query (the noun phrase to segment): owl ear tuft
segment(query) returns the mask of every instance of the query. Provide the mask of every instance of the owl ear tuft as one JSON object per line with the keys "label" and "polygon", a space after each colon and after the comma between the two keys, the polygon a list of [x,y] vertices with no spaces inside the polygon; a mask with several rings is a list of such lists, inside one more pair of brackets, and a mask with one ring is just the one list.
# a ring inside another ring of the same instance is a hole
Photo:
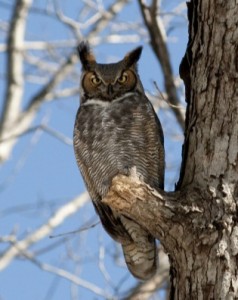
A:
{"label": "owl ear tuft", "polygon": [[79,44],[78,49],[79,57],[82,64],[83,69],[88,70],[89,70],[91,66],[93,66],[96,62],[95,57],[91,51],[90,48],[89,43],[87,41],[83,41]]}
{"label": "owl ear tuft", "polygon": [[136,64],[138,61],[140,57],[142,52],[142,48],[144,47],[141,46],[137,48],[126,54],[125,58],[124,56],[124,61],[127,68],[132,67],[130,66],[136,65]]}

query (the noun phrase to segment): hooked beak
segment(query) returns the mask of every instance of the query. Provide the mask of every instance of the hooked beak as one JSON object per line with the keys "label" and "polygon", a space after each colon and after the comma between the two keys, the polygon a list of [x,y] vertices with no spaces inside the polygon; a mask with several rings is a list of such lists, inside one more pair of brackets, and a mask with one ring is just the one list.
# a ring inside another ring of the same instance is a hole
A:
{"label": "hooked beak", "polygon": [[109,84],[108,87],[107,92],[109,96],[112,96],[113,92],[113,88],[112,84]]}

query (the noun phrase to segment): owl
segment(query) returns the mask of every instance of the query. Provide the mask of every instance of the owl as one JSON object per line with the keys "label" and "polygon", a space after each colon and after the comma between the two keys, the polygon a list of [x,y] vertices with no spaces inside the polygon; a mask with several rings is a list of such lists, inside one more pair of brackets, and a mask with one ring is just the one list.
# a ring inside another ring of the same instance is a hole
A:
{"label": "owl", "polygon": [[129,175],[131,168],[136,167],[137,173],[142,176],[143,180],[152,187],[163,189],[164,185],[164,158],[163,133],[161,125],[152,105],[146,96],[137,70],[137,63],[143,50],[141,46],[126,54],[122,60],[116,63],[105,64],[97,63],[94,55],[90,49],[88,43],[82,42],[78,48],[79,56],[82,66],[82,70],[80,90],[80,106],[77,113],[74,130],[74,149],[77,162],[93,204],[104,228],[113,239],[121,244],[127,267],[134,276],[145,281],[155,274],[157,267],[157,253],[155,239],[142,227],[134,221],[114,211],[101,201],[109,190],[113,177],[119,174]]}

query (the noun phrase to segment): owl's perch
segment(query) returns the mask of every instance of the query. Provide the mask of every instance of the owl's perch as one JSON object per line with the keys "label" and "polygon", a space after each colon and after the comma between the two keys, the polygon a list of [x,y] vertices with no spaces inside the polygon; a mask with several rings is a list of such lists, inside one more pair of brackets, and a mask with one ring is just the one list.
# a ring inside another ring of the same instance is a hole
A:
{"label": "owl's perch", "polygon": [[144,182],[134,169],[129,176],[119,175],[113,178],[111,187],[103,202],[110,206],[114,210],[121,214],[126,216],[138,223],[152,234],[155,238],[160,240],[168,248],[173,247],[177,244],[178,230],[183,235],[185,221],[190,222],[194,219],[194,214],[200,214],[204,210],[192,202],[193,194],[184,192],[167,192],[160,190],[158,191],[152,188]]}

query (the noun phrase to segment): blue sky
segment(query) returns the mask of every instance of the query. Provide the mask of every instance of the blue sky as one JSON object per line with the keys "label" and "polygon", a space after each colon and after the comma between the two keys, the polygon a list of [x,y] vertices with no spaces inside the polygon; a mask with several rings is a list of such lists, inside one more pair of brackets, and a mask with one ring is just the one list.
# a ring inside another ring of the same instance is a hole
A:
{"label": "blue sky", "polygon": [[[83,192],[85,188],[76,164],[72,145],[67,145],[58,140],[47,133],[39,131],[23,136],[16,145],[9,160],[0,167],[0,199],[1,203],[0,220],[0,236],[4,237],[14,232],[19,240],[23,238],[43,224],[61,206]],[[118,295],[124,295],[125,291],[137,282],[128,272],[124,265],[122,256],[117,261],[116,267],[112,255],[121,254],[120,249],[104,232],[100,224],[79,234],[69,235],[64,238],[45,238],[29,250],[40,254],[36,257],[41,262],[46,262],[50,264],[73,272],[83,279],[93,283],[109,293],[114,293],[110,285],[117,286],[121,282]],[[70,299],[76,289],[79,299],[103,299],[99,295],[95,296],[84,288],[72,286],[70,282],[64,279],[43,271],[34,263],[18,257],[0,275],[0,300],[32,299],[36,300],[51,299]],[[155,93],[154,80],[163,89],[163,82],[159,65],[147,41],[143,39],[140,43],[132,44],[105,44],[95,47],[94,51],[99,61],[114,60],[121,59],[127,51],[141,44],[145,46],[139,64],[139,70],[145,89]],[[51,128],[71,139],[73,130],[75,116],[79,103],[79,98],[77,94],[69,98],[59,99],[46,103],[42,106],[32,126],[38,126],[43,120],[47,120],[47,125]],[[165,137],[166,157],[168,169],[166,173],[166,189],[172,190],[178,176],[181,155],[182,133],[178,127],[171,112],[160,111],[159,115],[164,129]],[[72,39],[72,33],[56,19],[39,13],[31,13],[27,23],[26,40],[63,40]],[[186,48],[187,38],[187,26],[186,21],[182,16],[174,19],[174,26],[169,35],[168,43],[174,73],[177,77],[179,64]],[[92,224],[98,220],[90,203],[66,221],[52,233],[57,234],[78,229],[85,224]],[[132,1],[117,17],[117,21],[142,22],[136,1]],[[66,16],[77,19],[78,12],[82,5],[81,1],[62,1],[57,2]],[[23,107],[27,104],[29,100],[41,87],[43,83],[32,83],[25,81],[25,89]],[[1,73],[0,87],[1,99],[5,99],[5,71],[6,53],[0,53]],[[0,1],[0,19],[7,21],[11,14],[12,1]],[[99,255],[103,256],[103,248],[105,248],[105,266],[112,279],[112,283],[108,283],[98,267]],[[171,10],[182,1],[162,1],[162,9],[166,12]],[[33,7],[43,8],[49,1],[35,0]],[[9,247],[9,243],[0,243],[0,252]],[[1,44],[5,43],[6,34],[2,31],[0,37]],[[79,78],[75,78],[75,83],[64,82],[64,86],[77,84]],[[73,50],[69,47],[61,50],[66,54]],[[25,73],[31,72],[30,66],[25,64]],[[112,1],[105,1],[105,7]],[[108,27],[102,34],[107,35]],[[41,55],[36,52],[32,51],[33,55]],[[81,70],[78,62],[76,69]],[[1,9],[1,2],[6,4]],[[45,248],[52,247],[48,252]],[[53,247],[56,243],[61,245]],[[3,100],[0,104],[1,110]]]}

